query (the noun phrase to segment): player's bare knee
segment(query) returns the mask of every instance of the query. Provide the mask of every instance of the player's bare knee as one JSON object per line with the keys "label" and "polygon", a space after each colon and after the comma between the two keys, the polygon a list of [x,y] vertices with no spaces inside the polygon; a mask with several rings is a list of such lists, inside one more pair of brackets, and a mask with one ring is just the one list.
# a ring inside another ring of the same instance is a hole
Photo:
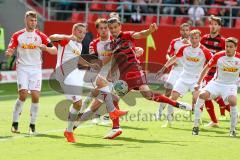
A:
{"label": "player's bare knee", "polygon": [[177,100],[179,98],[180,94],[178,92],[174,91],[172,91],[171,96],[172,101],[173,100]]}
{"label": "player's bare knee", "polygon": [[152,93],[148,91],[143,91],[139,92],[143,95],[143,97],[149,100],[153,99],[152,98]]}
{"label": "player's bare knee", "polygon": [[207,100],[210,98],[210,93],[206,91],[204,91],[200,93],[199,96],[200,99]]}
{"label": "player's bare knee", "polygon": [[82,101],[80,100],[78,101],[73,103],[73,108],[77,110],[81,110],[80,109],[82,105]]}
{"label": "player's bare knee", "polygon": [[22,90],[20,91],[19,92],[19,100],[20,100],[24,102],[26,99],[28,95],[28,94],[27,90]]}
{"label": "player's bare knee", "polygon": [[237,100],[235,96],[229,96],[228,98],[228,102],[230,106],[236,106],[237,104]]}

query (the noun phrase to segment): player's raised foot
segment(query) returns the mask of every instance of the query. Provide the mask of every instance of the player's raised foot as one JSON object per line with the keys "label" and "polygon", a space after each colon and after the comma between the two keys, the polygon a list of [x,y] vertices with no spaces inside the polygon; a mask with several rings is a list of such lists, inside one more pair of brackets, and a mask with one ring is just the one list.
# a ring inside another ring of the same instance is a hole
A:
{"label": "player's raised foot", "polygon": [[219,123],[217,123],[210,121],[212,122],[210,122],[206,125],[203,127],[207,127],[211,128],[212,127],[219,128]]}
{"label": "player's raised foot", "polygon": [[237,131],[233,130],[231,132],[230,130],[229,136],[232,137],[236,137],[236,132]]}
{"label": "player's raised foot", "polygon": [[118,129],[113,129],[103,138],[106,139],[113,139],[117,137],[122,134],[122,129],[120,128],[116,128]]}
{"label": "player's raised foot", "polygon": [[110,119],[114,120],[115,119],[122,116],[126,115],[128,112],[129,111],[124,111],[116,109],[114,111],[109,113]]}
{"label": "player's raised foot", "polygon": [[177,102],[177,106],[176,107],[184,110],[191,111],[192,111],[192,106],[186,103],[182,102]]}
{"label": "player's raised foot", "polygon": [[199,127],[193,127],[192,131],[192,135],[198,135],[199,133]]}
{"label": "player's raised foot", "polygon": [[29,134],[32,135],[36,134],[35,124],[30,124],[29,127]]}
{"label": "player's raised foot", "polygon": [[226,119],[228,118],[224,115],[221,115],[219,118],[219,120],[224,121],[228,120]]}
{"label": "player's raised foot", "polygon": [[18,128],[18,122],[13,122],[12,124],[11,131],[12,133],[16,133],[19,134],[20,132]]}
{"label": "player's raised foot", "polygon": [[169,121],[167,121],[160,127],[165,128],[171,128],[173,124],[173,122]]}
{"label": "player's raised foot", "polygon": [[66,137],[67,141],[71,143],[75,143],[76,141],[74,137],[73,132],[69,132],[66,130],[65,129],[64,136]]}

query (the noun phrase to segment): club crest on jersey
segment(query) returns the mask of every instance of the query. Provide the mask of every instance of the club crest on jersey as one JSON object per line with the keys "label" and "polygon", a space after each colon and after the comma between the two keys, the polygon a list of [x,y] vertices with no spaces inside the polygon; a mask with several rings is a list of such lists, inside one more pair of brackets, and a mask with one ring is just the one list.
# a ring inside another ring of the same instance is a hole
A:
{"label": "club crest on jersey", "polygon": [[218,42],[214,42],[214,46],[218,46]]}
{"label": "club crest on jersey", "polygon": [[200,59],[196,57],[192,57],[188,56],[187,58],[186,56],[187,61],[194,62],[195,62],[195,63],[200,61]]}
{"label": "club crest on jersey", "polygon": [[228,72],[237,72],[238,70],[238,68],[232,67],[223,66],[223,71]]}
{"label": "club crest on jersey", "polygon": [[28,43],[23,43],[21,46],[21,48],[26,49],[35,49],[36,47],[36,45],[32,43],[26,44]]}
{"label": "club crest on jersey", "polygon": [[81,53],[79,50],[75,49],[73,49],[72,52],[76,55],[78,56],[82,54]]}

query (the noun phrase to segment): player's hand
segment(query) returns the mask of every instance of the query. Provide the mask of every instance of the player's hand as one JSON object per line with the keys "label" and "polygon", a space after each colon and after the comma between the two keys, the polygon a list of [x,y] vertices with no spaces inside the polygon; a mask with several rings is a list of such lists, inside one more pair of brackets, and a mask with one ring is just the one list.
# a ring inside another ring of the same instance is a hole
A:
{"label": "player's hand", "polygon": [[200,89],[200,85],[198,84],[197,83],[194,87],[194,90],[197,91]]}
{"label": "player's hand", "polygon": [[157,31],[158,28],[156,23],[152,23],[149,27],[149,31],[152,33],[156,31]]}
{"label": "player's hand", "polygon": [[46,51],[47,50],[47,46],[44,44],[42,44],[38,46],[42,51]]}
{"label": "player's hand", "polygon": [[135,49],[135,53],[137,57],[138,57],[142,56],[144,51],[143,48],[139,47],[136,47]]}
{"label": "player's hand", "polygon": [[164,73],[164,72],[166,69],[166,67],[164,65],[161,70],[159,70],[155,76],[156,81],[157,80],[161,80],[160,79]]}
{"label": "player's hand", "polygon": [[8,57],[8,58],[12,56],[14,53],[15,49],[8,48],[5,53],[6,57]]}

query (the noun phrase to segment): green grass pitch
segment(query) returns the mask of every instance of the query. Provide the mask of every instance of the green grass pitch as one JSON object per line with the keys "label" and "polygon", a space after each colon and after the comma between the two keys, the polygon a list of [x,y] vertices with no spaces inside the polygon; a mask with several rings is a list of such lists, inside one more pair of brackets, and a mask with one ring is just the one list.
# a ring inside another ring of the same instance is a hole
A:
{"label": "green grass pitch", "polygon": [[[210,160],[228,160],[232,159],[236,160],[240,159],[240,136],[233,138],[228,137],[229,127],[229,115],[227,112],[228,121],[220,121],[220,128],[213,128],[209,129],[202,126],[199,136],[192,136],[191,133],[193,122],[191,122],[192,117],[186,115],[184,111],[175,110],[178,114],[178,121],[175,121],[172,128],[160,128],[164,121],[156,121],[153,116],[151,120],[150,114],[156,113],[158,107],[157,103],[146,100],[143,98],[138,98],[135,106],[130,107],[123,101],[120,102],[120,107],[130,111],[127,117],[124,117],[121,122],[123,130],[123,134],[119,137],[113,140],[106,140],[101,138],[111,129],[111,126],[99,126],[86,123],[80,128],[76,130],[75,135],[78,143],[72,144],[67,143],[63,135],[64,128],[66,127],[66,122],[58,119],[55,115],[54,109],[56,104],[65,98],[63,95],[54,92],[49,89],[46,82],[44,82],[40,104],[40,108],[37,123],[37,131],[39,134],[35,136],[28,136],[29,114],[30,99],[28,99],[24,105],[24,110],[20,119],[20,128],[21,134],[12,134],[10,130],[12,118],[12,111],[13,105],[17,96],[16,91],[16,84],[0,84],[0,160],[78,160],[91,160],[95,159],[100,160],[131,160],[135,159],[142,160],[201,160],[205,159]],[[189,94],[180,100],[191,103],[191,96]],[[206,125],[209,119],[205,110],[202,118]],[[127,96],[131,98],[138,95],[138,93],[131,93]],[[220,112],[216,104],[215,105],[216,114]]]}

